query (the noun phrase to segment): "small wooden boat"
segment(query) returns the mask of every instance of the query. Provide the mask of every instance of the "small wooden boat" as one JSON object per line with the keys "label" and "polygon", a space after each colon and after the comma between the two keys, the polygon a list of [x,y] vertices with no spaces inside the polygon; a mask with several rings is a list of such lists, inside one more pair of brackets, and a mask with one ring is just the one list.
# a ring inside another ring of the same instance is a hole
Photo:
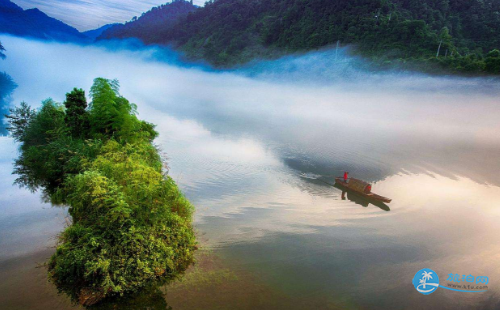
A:
{"label": "small wooden boat", "polygon": [[[343,192],[342,199],[342,200],[346,200],[346,199],[364,207],[368,207],[370,204],[375,206],[385,211],[391,211],[390,207],[388,205],[381,201],[375,200],[368,198],[366,198],[355,191],[349,190],[342,186],[337,183],[336,182],[333,186]],[[343,194],[345,193],[346,195]]]}
{"label": "small wooden boat", "polygon": [[380,201],[385,203],[389,203],[393,200],[370,192],[366,190],[369,184],[363,181],[356,179],[352,178],[346,183],[342,177],[336,177],[335,180],[337,185],[342,188],[353,192],[370,200]]}

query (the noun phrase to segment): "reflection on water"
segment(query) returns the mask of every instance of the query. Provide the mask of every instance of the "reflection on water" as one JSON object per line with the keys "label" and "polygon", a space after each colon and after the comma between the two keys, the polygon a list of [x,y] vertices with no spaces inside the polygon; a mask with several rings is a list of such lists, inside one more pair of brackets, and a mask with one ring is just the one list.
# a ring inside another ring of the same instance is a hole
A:
{"label": "reflection on water", "polygon": [[126,309],[128,310],[173,310],[167,303],[165,299],[165,293],[159,288],[155,287],[153,288],[146,288],[142,291],[136,294],[130,296],[126,296],[119,298],[108,300],[101,303],[91,309],[102,310]]}
{"label": "reflection on water", "polygon": [[342,191],[341,198],[342,200],[346,200],[346,198],[350,201],[354,202],[354,203],[362,206],[363,207],[367,207],[371,204],[385,211],[390,211],[390,210],[389,206],[382,202],[370,201],[352,192],[350,192],[343,190],[339,185],[334,186]]}
{"label": "reflection on water", "polygon": [[[295,63],[283,73],[282,67],[263,63],[254,71],[214,72],[183,68],[146,59],[148,53],[110,52],[95,48],[33,42],[1,37],[11,48],[6,69],[20,85],[14,96],[15,101],[27,100],[34,105],[50,95],[59,100],[74,86],[89,88],[93,77],[119,78],[125,96],[138,104],[141,117],[158,125],[160,137],[156,142],[169,156],[170,173],[197,208],[195,222],[202,248],[211,253],[212,261],[200,257],[200,263],[187,274],[184,281],[136,298],[136,305],[180,309],[302,309],[309,308],[432,309],[497,309],[500,305],[499,270],[500,248],[497,238],[500,225],[500,158],[500,113],[498,80],[443,78],[388,73],[380,74],[351,70],[347,81],[341,79],[346,70],[335,71],[334,63],[318,82],[309,65],[329,60],[324,52],[286,61]],[[68,302],[30,274],[15,278],[16,271],[30,268],[50,255],[54,237],[65,225],[66,210],[41,203],[39,196],[11,187],[10,164],[16,150],[9,139],[2,137],[0,198],[3,212],[0,216],[0,271],[6,280],[1,287],[0,304],[36,309],[38,304],[49,305],[53,309],[70,309]],[[448,273],[484,275],[490,278],[489,292],[470,294],[439,290],[428,296],[418,294],[411,283],[414,273],[429,267],[445,279]],[[334,178],[347,170],[353,176],[373,183],[373,191],[393,199],[390,205],[374,205],[332,186]],[[289,73],[292,67],[294,79],[279,77]],[[20,299],[27,293],[31,298]]]}

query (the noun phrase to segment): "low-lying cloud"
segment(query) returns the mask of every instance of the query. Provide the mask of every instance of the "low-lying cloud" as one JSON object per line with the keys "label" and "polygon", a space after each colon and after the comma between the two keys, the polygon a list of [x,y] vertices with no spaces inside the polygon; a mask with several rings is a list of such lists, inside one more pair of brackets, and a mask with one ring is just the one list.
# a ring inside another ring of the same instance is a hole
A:
{"label": "low-lying cloud", "polygon": [[[158,61],[159,50],[150,47],[132,50],[33,41],[5,36],[0,38],[9,49],[9,56],[3,64],[5,69],[19,85],[13,97],[16,104],[23,100],[35,106],[48,97],[60,101],[64,100],[64,94],[74,87],[89,89],[95,77],[116,78],[121,82],[123,95],[138,104],[142,119],[155,120],[154,111],[158,111],[176,119],[195,122],[213,136],[221,136],[228,141],[252,141],[252,147],[272,148],[283,161],[291,164],[289,158],[306,158],[310,165],[333,167],[333,161],[339,165],[362,167],[375,179],[387,174],[403,171],[430,171],[451,175],[464,175],[500,184],[500,178],[492,173],[487,166],[498,165],[495,155],[500,148],[500,109],[498,105],[500,90],[498,80],[482,78],[439,77],[413,73],[389,72],[372,72],[361,59],[352,58],[344,51],[325,50],[279,60],[256,63],[241,69],[230,71],[221,71],[199,66],[190,67],[180,63],[175,56],[166,61]],[[300,169],[299,165],[296,160],[293,167]]]}

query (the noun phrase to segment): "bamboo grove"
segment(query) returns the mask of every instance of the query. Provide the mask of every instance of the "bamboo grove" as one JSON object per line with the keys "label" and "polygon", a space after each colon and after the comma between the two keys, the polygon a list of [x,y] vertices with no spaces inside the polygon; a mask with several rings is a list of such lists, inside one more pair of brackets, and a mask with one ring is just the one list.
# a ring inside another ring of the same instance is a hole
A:
{"label": "bamboo grove", "polygon": [[32,190],[42,189],[53,203],[68,205],[72,223],[62,233],[55,253],[48,263],[49,278],[61,289],[84,305],[92,305],[109,296],[115,296],[138,291],[142,288],[161,283],[177,277],[191,264],[196,245],[191,220],[193,207],[181,193],[173,180],[164,172],[162,161],[153,141],[158,135],[153,125],[136,117],[136,106],[120,95],[118,81],[96,78],[90,92],[91,103],[87,105],[85,91],[76,88],[67,95],[63,105],[49,99],[43,102],[40,109],[35,110],[25,103],[11,110],[8,116],[10,133],[20,144],[20,156],[15,162],[14,173],[18,175],[17,183]]}

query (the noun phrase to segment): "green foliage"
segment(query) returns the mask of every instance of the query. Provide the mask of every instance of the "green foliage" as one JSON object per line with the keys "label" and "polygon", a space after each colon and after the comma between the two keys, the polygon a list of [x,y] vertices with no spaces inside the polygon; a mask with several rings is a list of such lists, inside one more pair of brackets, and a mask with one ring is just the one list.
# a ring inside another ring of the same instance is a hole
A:
{"label": "green foliage", "polygon": [[[500,47],[500,2],[476,0],[465,1],[431,0],[307,0],[210,0],[203,7],[179,19],[177,23],[150,27],[144,23],[142,28],[129,32],[125,30],[118,36],[111,35],[107,37],[137,37],[146,43],[174,45],[184,51],[192,58],[202,58],[217,66],[231,66],[257,58],[292,52],[309,50],[339,43],[357,46],[358,53],[381,63],[423,65],[429,69],[443,68],[454,72],[485,72],[495,73],[495,64],[485,66],[484,53]],[[436,53],[439,58],[455,57],[449,60],[435,61]],[[477,58],[468,58],[471,54]]]}
{"label": "green foliage", "polygon": [[496,74],[500,74],[500,50],[496,49],[489,52],[486,57],[485,63],[485,67],[486,71],[492,73]]}
{"label": "green foliage", "polygon": [[8,74],[4,72],[0,72],[0,135],[7,134],[7,129],[5,125],[3,116],[9,112],[8,107],[11,101],[11,95],[13,91],[17,88],[17,85]]}
{"label": "green foliage", "polygon": [[16,140],[22,142],[20,156],[15,162],[14,172],[19,176],[15,183],[25,186],[34,191],[37,187],[41,186],[51,190],[63,181],[65,167],[64,163],[68,160],[74,147],[74,144],[68,145],[71,141],[67,137],[67,132],[64,119],[65,115],[63,106],[49,99],[42,103],[42,107],[39,111],[35,112],[26,104],[22,104],[21,107],[11,110],[12,114],[7,117],[10,123],[9,129]]}
{"label": "green foliage", "polygon": [[96,78],[90,92],[92,99],[90,114],[90,123],[92,131],[92,135],[97,136],[101,135],[106,136],[112,136],[121,130],[125,120],[131,118],[132,107],[126,99],[119,97],[118,93],[119,85],[117,80],[111,81],[101,78]]}
{"label": "green foliage", "polygon": [[9,110],[10,114],[5,116],[9,121],[10,125],[7,129],[11,132],[11,134],[15,140],[20,141],[24,141],[26,140],[25,136],[30,123],[34,118],[37,112],[29,106],[26,102],[21,102],[20,107],[16,107]]}
{"label": "green foliage", "polygon": [[72,92],[66,94],[66,100],[64,104],[66,108],[66,118],[65,116],[66,125],[69,129],[73,137],[81,137],[83,133],[87,132],[88,122],[88,115],[86,110],[87,106],[87,100],[86,102],[85,92],[81,89],[74,88]]}
{"label": "green foliage", "polygon": [[66,96],[65,107],[49,99],[43,102],[42,106],[37,112],[24,103],[19,107],[11,110],[9,117],[11,135],[21,143],[21,153],[15,164],[14,172],[20,176],[16,182],[33,190],[43,188],[54,202],[68,205],[74,223],[62,233],[59,245],[49,264],[50,278],[62,289],[85,305],[90,305],[105,297],[133,292],[175,278],[192,263],[195,239],[191,223],[193,207],[184,197],[172,179],[162,172],[163,165],[157,150],[151,143],[157,135],[153,125],[137,119],[134,105],[119,95],[118,82],[97,78],[91,89],[92,102],[87,109],[84,91],[76,88]]}
{"label": "green foliage", "polygon": [[146,138],[152,141],[157,135],[152,124],[143,121],[139,121],[136,116],[136,105],[131,103],[125,98],[119,95],[119,84],[117,80],[109,80],[101,78],[96,78],[90,92],[92,99],[89,113],[90,133],[93,138],[112,137],[122,142],[126,141],[130,142],[134,140]]}

